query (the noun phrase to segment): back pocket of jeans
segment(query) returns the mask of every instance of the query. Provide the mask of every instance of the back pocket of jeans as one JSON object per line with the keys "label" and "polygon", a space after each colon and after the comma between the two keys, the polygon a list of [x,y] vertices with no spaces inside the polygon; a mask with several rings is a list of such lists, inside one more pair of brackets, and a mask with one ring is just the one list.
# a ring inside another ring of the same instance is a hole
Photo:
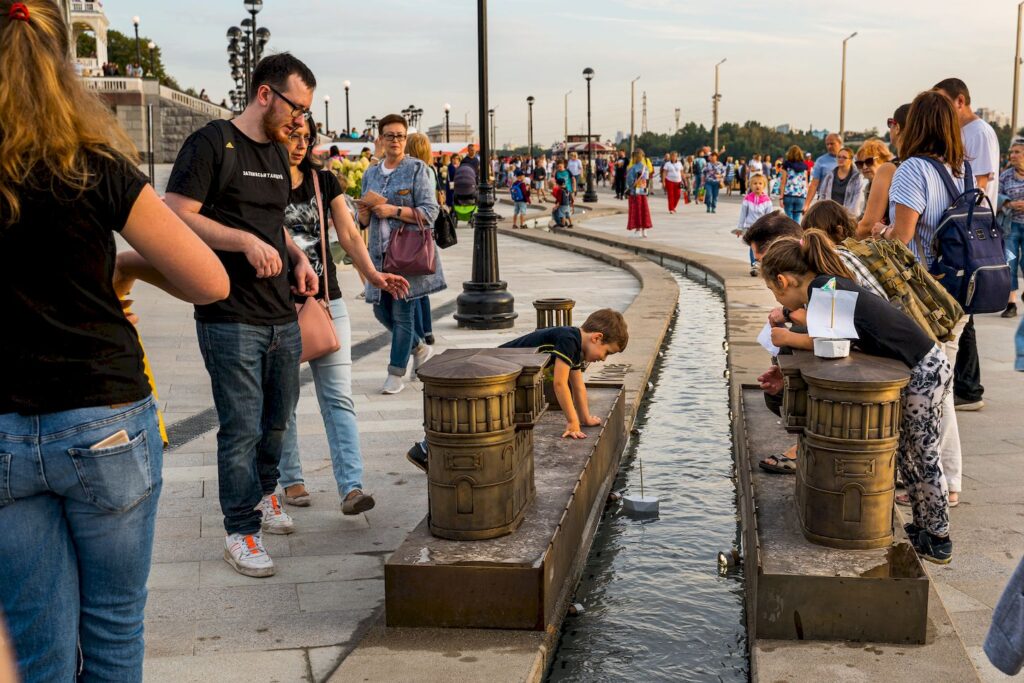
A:
{"label": "back pocket of jeans", "polygon": [[0,453],[0,508],[15,502],[10,492],[10,472],[12,455],[9,453]]}
{"label": "back pocket of jeans", "polygon": [[69,448],[68,452],[74,463],[84,490],[92,503],[101,509],[110,512],[123,512],[132,508],[152,492],[153,482],[147,433],[144,429],[140,434],[127,443],[107,448],[93,449]]}

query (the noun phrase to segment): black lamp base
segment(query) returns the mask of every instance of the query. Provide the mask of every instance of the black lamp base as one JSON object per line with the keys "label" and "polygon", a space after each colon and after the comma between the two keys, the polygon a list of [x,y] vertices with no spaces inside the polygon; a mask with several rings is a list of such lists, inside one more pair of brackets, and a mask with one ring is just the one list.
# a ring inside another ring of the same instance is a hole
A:
{"label": "black lamp base", "polygon": [[457,311],[454,315],[459,328],[479,330],[506,329],[513,327],[518,314],[514,311],[514,297],[507,289],[507,284],[504,280],[492,283],[463,282],[464,291],[457,297]]}

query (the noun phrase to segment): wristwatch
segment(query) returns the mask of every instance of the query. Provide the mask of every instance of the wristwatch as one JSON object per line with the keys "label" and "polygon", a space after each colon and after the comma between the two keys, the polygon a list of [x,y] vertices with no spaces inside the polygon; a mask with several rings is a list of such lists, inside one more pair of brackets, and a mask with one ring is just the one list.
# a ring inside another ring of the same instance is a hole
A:
{"label": "wristwatch", "polygon": [[395,218],[400,219],[401,219],[402,208],[403,207],[400,206],[396,207],[396,211]]}
{"label": "wristwatch", "polygon": [[784,318],[786,322],[792,323],[791,317],[791,310],[787,307],[782,307],[782,313]]}

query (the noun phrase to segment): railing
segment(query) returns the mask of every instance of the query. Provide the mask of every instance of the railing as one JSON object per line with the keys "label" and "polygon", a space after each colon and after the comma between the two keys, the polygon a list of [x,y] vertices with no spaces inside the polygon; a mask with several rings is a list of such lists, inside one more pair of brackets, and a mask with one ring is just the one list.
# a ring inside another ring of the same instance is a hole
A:
{"label": "railing", "polygon": [[185,94],[165,86],[160,86],[160,96],[181,105],[216,118],[226,119],[231,118],[232,114],[230,110],[202,99]]}
{"label": "railing", "polygon": [[143,80],[139,78],[117,77],[87,77],[82,79],[88,89],[102,92],[125,93],[129,92],[140,93],[144,92],[144,87]]}
{"label": "railing", "polygon": [[94,2],[85,1],[81,2],[71,2],[71,11],[75,13],[103,13],[102,2]]}

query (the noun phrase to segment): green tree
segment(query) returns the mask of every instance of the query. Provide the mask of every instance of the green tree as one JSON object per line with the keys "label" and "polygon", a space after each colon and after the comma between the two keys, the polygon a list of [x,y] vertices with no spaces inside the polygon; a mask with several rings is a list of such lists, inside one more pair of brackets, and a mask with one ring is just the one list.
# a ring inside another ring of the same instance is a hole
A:
{"label": "green tree", "polygon": [[[136,59],[136,45],[134,36],[129,36],[115,30],[109,30],[107,34],[108,44],[108,61],[118,65],[123,75],[127,65],[135,63]],[[158,43],[152,53],[153,64],[150,63],[150,54],[148,48],[149,38],[140,35],[139,41],[142,59],[142,66],[147,76],[154,75],[159,79],[160,83],[177,90],[182,90],[176,80],[168,74],[162,61],[162,52]],[[80,33],[77,40],[77,55],[85,57],[96,57],[96,39],[91,33]]]}

